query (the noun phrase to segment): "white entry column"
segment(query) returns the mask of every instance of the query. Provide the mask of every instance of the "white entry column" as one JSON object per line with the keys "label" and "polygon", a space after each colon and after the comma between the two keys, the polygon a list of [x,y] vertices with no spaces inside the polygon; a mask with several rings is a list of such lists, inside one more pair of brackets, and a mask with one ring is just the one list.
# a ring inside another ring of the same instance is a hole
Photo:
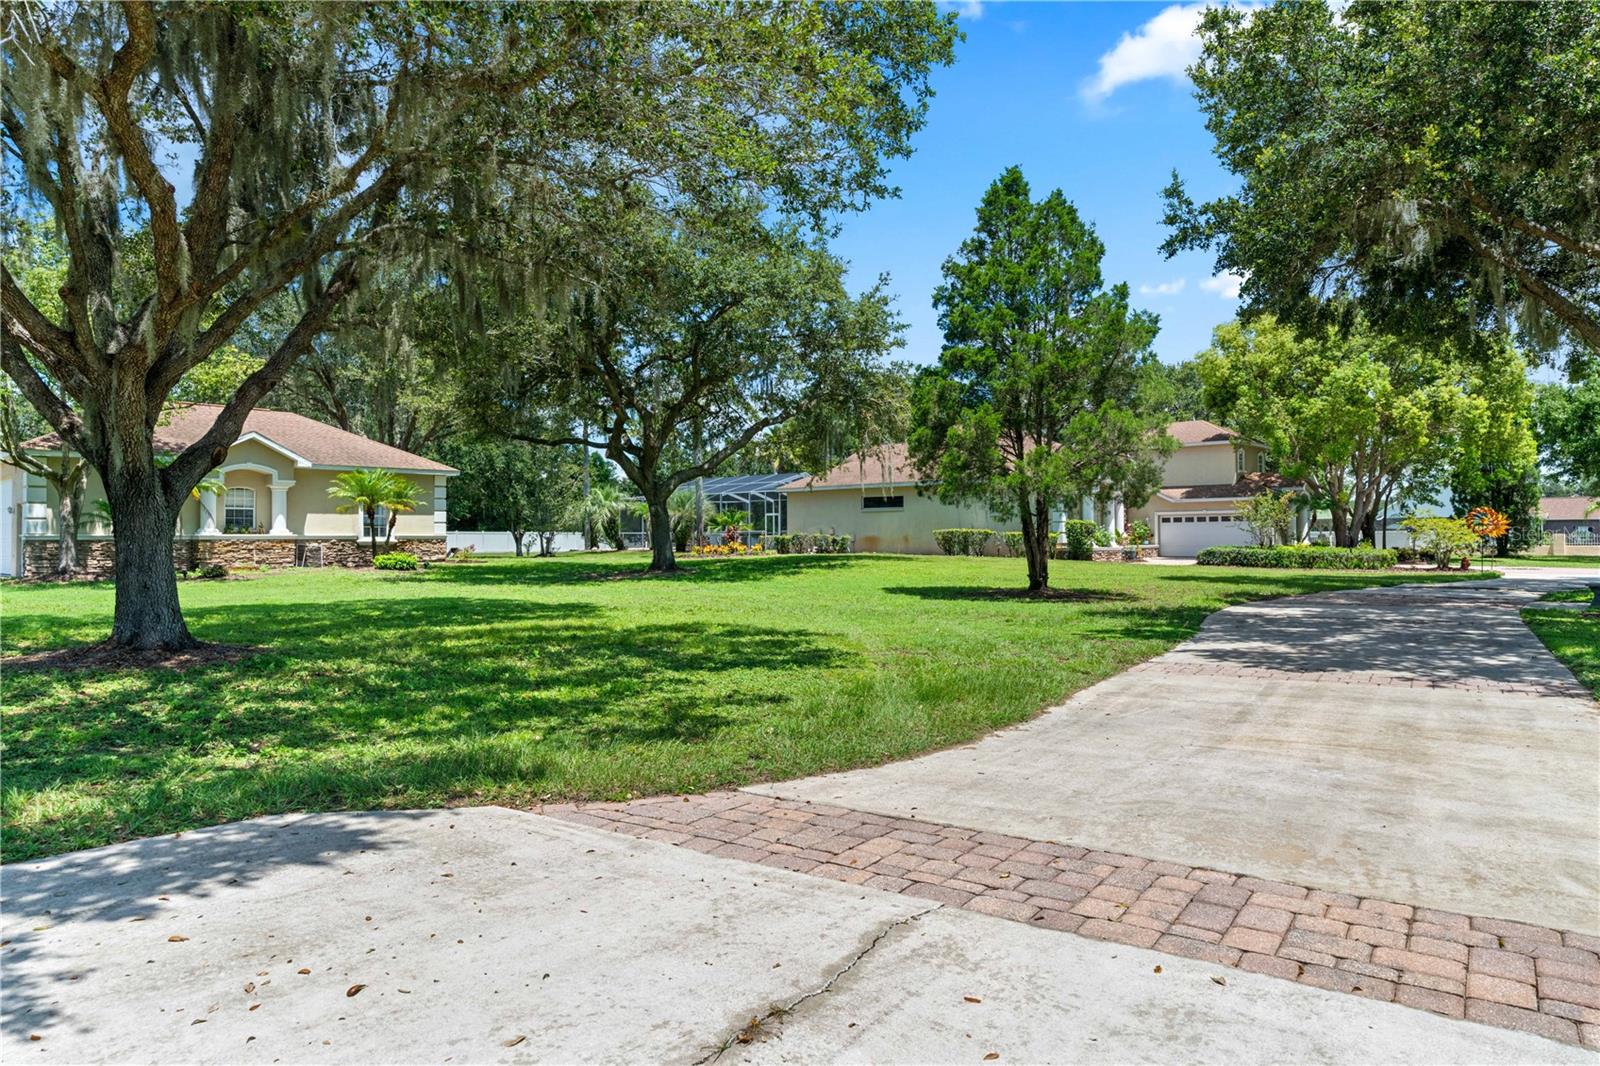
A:
{"label": "white entry column", "polygon": [[270,482],[272,515],[272,522],[269,533],[279,535],[289,535],[290,531],[287,521],[287,491],[295,482],[274,480]]}
{"label": "white entry column", "polygon": [[202,520],[200,534],[215,535],[219,533],[218,520],[221,510],[223,495],[223,491],[210,491],[203,494],[201,502]]}
{"label": "white entry column", "polygon": [[1113,498],[1111,520],[1113,534],[1120,534],[1125,526],[1126,518],[1124,500],[1118,495]]}

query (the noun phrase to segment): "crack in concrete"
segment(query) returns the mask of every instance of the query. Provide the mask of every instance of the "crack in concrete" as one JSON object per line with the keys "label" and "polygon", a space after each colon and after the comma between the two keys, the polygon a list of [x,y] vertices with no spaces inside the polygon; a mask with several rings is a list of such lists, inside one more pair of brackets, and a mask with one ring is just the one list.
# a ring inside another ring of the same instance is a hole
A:
{"label": "crack in concrete", "polygon": [[[806,1002],[831,991],[835,984],[858,965],[886,938],[898,928],[907,925],[940,908],[940,904],[935,903],[921,910],[891,922],[882,929],[863,947],[820,985],[785,1004],[772,1006],[765,1013],[752,1017],[750,1022],[738,1028],[704,1056],[694,1061],[693,1066],[704,1066],[717,1060],[736,1043],[743,1034],[761,1032],[769,1020],[790,1015]],[[747,1038],[744,1043],[753,1042]]]}

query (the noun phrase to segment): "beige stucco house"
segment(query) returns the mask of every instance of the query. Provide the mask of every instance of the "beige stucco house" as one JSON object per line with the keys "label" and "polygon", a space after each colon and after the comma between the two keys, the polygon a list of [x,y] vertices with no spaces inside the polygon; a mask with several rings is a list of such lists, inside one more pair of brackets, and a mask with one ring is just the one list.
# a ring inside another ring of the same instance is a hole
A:
{"label": "beige stucco house", "polygon": [[[367,560],[372,534],[356,513],[338,513],[340,501],[329,494],[333,480],[340,472],[371,468],[391,469],[412,481],[419,506],[396,517],[392,546],[431,560],[445,555],[448,479],[459,472],[452,467],[294,413],[259,409],[248,414],[242,432],[212,476],[224,489],[185,501],[178,517],[174,564],[185,568],[210,562],[280,565],[355,565]],[[58,551],[56,495],[45,480],[0,461],[0,575],[53,571]],[[112,534],[92,515],[105,490],[91,469],[79,529],[79,560],[92,575],[109,575],[114,559]],[[222,409],[216,404],[189,404],[176,407],[154,433],[158,452],[177,453],[202,436]],[[61,460],[61,441],[53,433],[25,443],[27,454],[55,464]],[[388,515],[379,515],[377,535],[381,542]]]}
{"label": "beige stucco house", "polygon": [[[1149,523],[1161,555],[1192,556],[1207,546],[1251,543],[1236,515],[1241,503],[1266,489],[1284,487],[1282,479],[1266,471],[1266,447],[1208,421],[1181,421],[1166,427],[1179,446],[1166,460],[1162,487],[1148,500],[1135,505],[1113,498],[1107,506],[1088,501],[1052,515],[1057,526],[1069,518],[1084,518],[1118,531],[1137,518]],[[779,487],[787,499],[787,529],[792,532],[822,531],[852,535],[854,550],[923,554],[938,553],[932,530],[963,527],[1008,531],[1020,528],[1016,521],[998,521],[983,504],[951,505],[938,500],[932,483],[916,476],[903,445],[891,445],[874,454],[852,456],[819,477],[802,476]]]}

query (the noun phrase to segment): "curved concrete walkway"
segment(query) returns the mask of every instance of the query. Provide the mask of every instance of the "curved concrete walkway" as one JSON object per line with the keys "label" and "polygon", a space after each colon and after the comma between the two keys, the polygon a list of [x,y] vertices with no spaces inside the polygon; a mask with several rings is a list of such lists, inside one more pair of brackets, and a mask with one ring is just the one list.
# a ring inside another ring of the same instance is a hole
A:
{"label": "curved concrete walkway", "polygon": [[1600,707],[1521,622],[1516,611],[1570,576],[1518,574],[1515,579],[1330,593],[1253,603],[1214,614],[1195,638],[1149,663],[1085,690],[1030,722],[967,746],[896,764],[755,788],[767,795],[1111,850],[1478,915],[1600,934]]}

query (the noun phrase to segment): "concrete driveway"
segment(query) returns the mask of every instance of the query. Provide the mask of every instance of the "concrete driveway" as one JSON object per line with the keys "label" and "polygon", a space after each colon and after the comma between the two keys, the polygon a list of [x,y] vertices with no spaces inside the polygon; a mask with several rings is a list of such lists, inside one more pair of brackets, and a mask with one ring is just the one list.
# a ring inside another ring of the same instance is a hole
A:
{"label": "concrete driveway", "polygon": [[1260,602],[1213,614],[1197,637],[1153,661],[1094,686],[1030,722],[957,749],[883,767],[760,787],[761,793],[1219,868],[1334,890],[1593,933],[1600,924],[1600,707],[1518,619],[1517,609],[1571,578],[1520,573],[1515,580],[1341,592]]}
{"label": "concrete driveway", "polygon": [[273,817],[5,867],[1,1055],[6,1062],[363,1063],[822,1061],[938,1062],[1029,1061],[1590,1062],[1583,1049],[1199,962],[1036,929],[918,899],[726,859],[501,808]]}

